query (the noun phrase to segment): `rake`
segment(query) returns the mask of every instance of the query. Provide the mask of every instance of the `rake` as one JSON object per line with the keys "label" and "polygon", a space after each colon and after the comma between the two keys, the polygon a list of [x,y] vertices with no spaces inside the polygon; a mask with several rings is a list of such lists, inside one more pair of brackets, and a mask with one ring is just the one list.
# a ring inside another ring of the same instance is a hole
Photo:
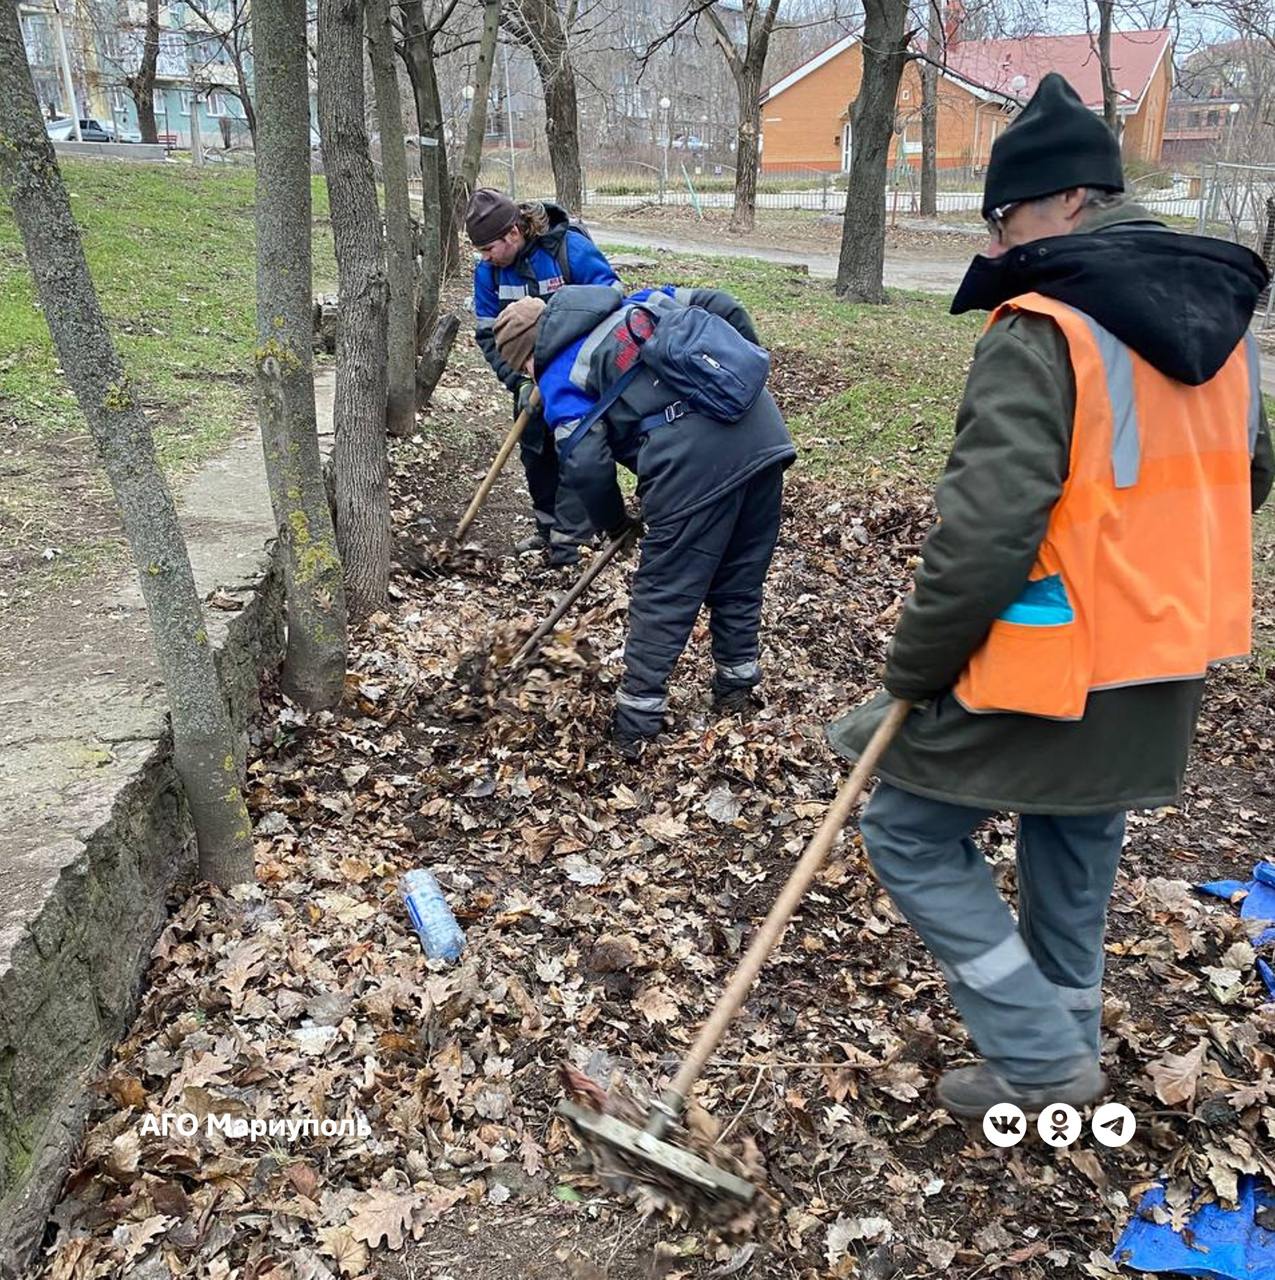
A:
{"label": "rake", "polygon": [[895,699],[826,814],[698,1036],[673,1081],[653,1107],[643,1128],[570,1101],[562,1101],[557,1112],[570,1122],[586,1145],[597,1145],[623,1160],[680,1182],[715,1200],[751,1201],[757,1190],[753,1184],[664,1139],[669,1127],[680,1118],[692,1088],[748,994],[858,800],[867,781],[910,710],[910,703]]}
{"label": "rake", "polygon": [[452,534],[452,540],[459,544],[481,509],[491,490],[532,417],[542,404],[538,386],[533,388],[526,407],[519,413],[478,489]]}

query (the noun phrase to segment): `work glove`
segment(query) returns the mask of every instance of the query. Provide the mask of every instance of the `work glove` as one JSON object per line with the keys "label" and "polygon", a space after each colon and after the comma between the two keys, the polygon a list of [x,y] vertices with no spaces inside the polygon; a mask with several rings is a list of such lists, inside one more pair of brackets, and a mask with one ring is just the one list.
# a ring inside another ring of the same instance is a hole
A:
{"label": "work glove", "polygon": [[606,531],[606,537],[608,542],[617,540],[626,536],[631,536],[635,541],[641,538],[644,532],[644,527],[640,516],[630,515],[626,513],[624,519],[613,528]]}
{"label": "work glove", "polygon": [[516,391],[516,414],[520,414],[527,408],[536,385],[533,379],[525,377],[519,381]]}

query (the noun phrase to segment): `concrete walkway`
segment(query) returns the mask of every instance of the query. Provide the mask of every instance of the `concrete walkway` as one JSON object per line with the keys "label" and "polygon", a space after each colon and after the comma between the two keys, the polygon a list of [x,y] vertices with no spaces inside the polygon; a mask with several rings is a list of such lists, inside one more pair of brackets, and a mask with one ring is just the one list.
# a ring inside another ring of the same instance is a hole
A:
{"label": "concrete walkway", "polygon": [[[823,252],[725,244],[623,229],[607,223],[596,223],[596,238],[601,242],[659,251],[718,257],[742,257],[784,265],[805,265],[813,278],[832,279],[836,276],[837,254]],[[965,274],[969,259],[907,257],[886,255],[883,280],[887,288],[899,288],[939,294],[953,294]],[[1266,350],[1262,359],[1262,386],[1267,395],[1275,397],[1275,353]]]}
{"label": "concrete walkway", "polygon": [[[131,566],[109,570],[104,582],[82,581],[35,606],[29,617],[6,625],[0,636],[0,875],[9,890],[0,906],[0,970],[33,901],[40,899],[83,837],[108,815],[117,792],[154,747],[162,731],[167,708],[140,588]],[[255,428],[246,430],[180,486],[176,498],[200,595],[221,588],[233,595],[250,590],[264,569],[264,546],[274,531],[260,438]],[[316,384],[321,434],[332,430],[332,374],[328,369]],[[233,613],[206,607],[211,639],[216,645]]]}

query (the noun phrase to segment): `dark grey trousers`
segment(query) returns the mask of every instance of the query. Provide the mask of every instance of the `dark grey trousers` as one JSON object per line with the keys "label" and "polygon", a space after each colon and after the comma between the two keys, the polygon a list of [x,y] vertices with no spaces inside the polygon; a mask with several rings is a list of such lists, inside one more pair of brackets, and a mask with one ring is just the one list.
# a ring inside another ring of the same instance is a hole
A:
{"label": "dark grey trousers", "polygon": [[682,520],[649,528],[642,542],[640,563],[632,584],[624,676],[617,697],[616,729],[646,737],[658,733],[667,704],[667,687],[672,671],[688,640],[702,605],[709,606],[714,666],[713,690],[719,694],[760,683],[759,632],[765,581],[778,538],[782,501],[782,466],[774,464],[709,506]]}
{"label": "dark grey trousers", "polygon": [[1125,813],[1082,816],[1020,815],[1017,844],[1019,917],[1016,923],[970,833],[989,815],[985,811],[934,801],[880,782],[862,816],[861,831],[873,869],[899,908],[923,939],[942,970],[969,1033],[992,1068],[1013,1083],[1038,1084],[1062,1081],[1082,1060],[1093,1059],[1099,1052],[1106,915],[1123,841]]}

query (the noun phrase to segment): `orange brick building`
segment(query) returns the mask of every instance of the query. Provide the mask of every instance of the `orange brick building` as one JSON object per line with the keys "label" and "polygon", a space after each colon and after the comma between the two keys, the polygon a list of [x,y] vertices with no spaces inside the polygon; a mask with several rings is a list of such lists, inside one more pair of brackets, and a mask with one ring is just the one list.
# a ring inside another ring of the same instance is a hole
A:
{"label": "orange brick building", "polygon": [[[978,169],[986,165],[993,141],[1014,116],[1014,98],[1025,102],[1047,71],[1063,73],[1091,109],[1102,109],[1101,75],[1097,57],[1088,35],[1030,37],[1022,40],[950,41],[944,72],[939,76],[938,166]],[[848,171],[852,145],[848,108],[858,92],[862,73],[862,48],[856,36],[844,37],[770,87],[762,97],[762,170],[772,173],[795,167],[837,172]],[[1112,63],[1121,104],[1122,143],[1126,157],[1158,163],[1173,76],[1168,30],[1112,34]],[[896,103],[896,129],[888,162],[919,166],[921,146],[921,64],[912,60],[905,66]]]}

